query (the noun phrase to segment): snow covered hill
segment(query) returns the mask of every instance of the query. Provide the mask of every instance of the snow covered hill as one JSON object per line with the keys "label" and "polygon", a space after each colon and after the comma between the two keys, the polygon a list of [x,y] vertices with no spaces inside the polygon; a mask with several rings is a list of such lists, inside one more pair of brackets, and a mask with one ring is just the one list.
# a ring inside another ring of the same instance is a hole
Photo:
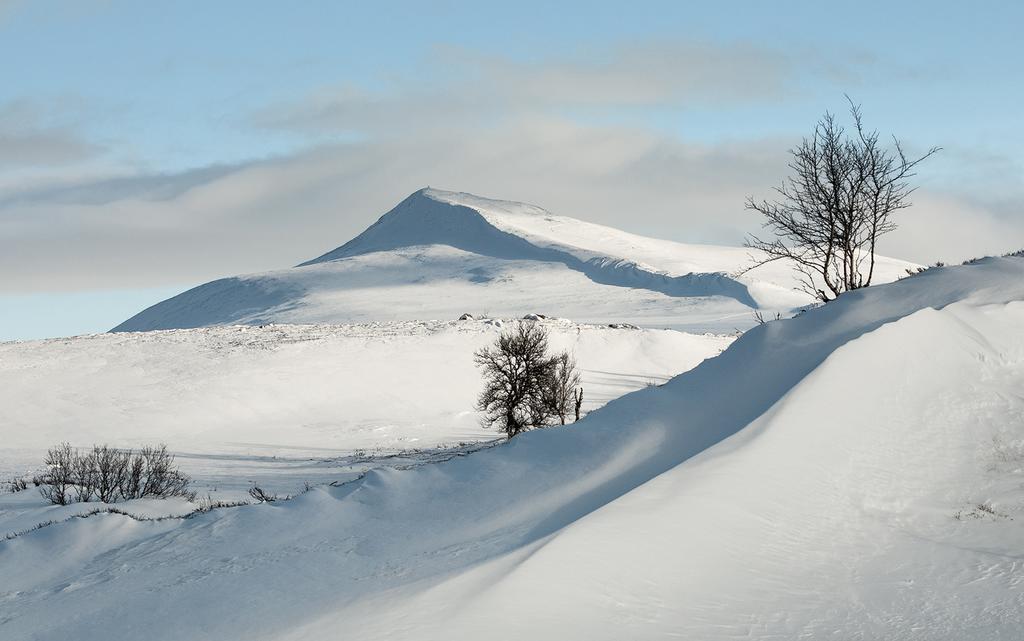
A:
{"label": "snow covered hill", "polygon": [[[185,470],[198,479],[201,493],[217,487],[216,498],[241,499],[254,479],[271,491],[292,493],[308,481],[345,479],[338,469],[349,465],[343,458],[361,450],[377,455],[489,440],[499,434],[482,428],[473,406],[482,382],[472,352],[495,339],[504,321],[488,319],[438,322],[417,321],[355,325],[310,325],[234,326],[138,333],[119,333],[16,343],[0,343],[0,481],[39,468],[47,448],[65,440],[78,447],[101,443],[131,448],[163,441],[172,446]],[[673,331],[601,327],[545,319],[553,348],[574,352],[582,371],[586,412],[647,384],[658,384],[720,352],[734,339],[730,336],[694,335]]]}
{"label": "snow covered hill", "polygon": [[[292,269],[216,280],[153,306],[114,328],[114,332],[208,326],[217,324],[328,323],[457,318],[464,312],[502,317],[517,317],[534,312],[593,323],[626,322],[647,326],[722,332],[751,326],[753,307],[786,312],[811,302],[807,296],[793,290],[795,283],[789,265],[772,263],[739,277],[730,276],[750,265],[748,249],[684,244],[638,236],[611,228],[553,214],[535,206],[425,188],[411,195],[355,239],[320,257]],[[875,275],[876,282],[887,282],[901,276],[910,263],[882,258]]]}
{"label": "snow covered hill", "polygon": [[318,488],[287,502],[219,510],[182,520],[138,521],[114,513],[69,521],[0,542],[0,638],[63,639],[322,639],[750,639],[1014,639],[1024,627],[1024,258],[1005,258],[934,270],[895,283],[861,290],[793,319],[769,323],[744,334],[723,353],[662,386],[646,388],[610,403],[573,426],[527,433],[509,443],[446,462],[407,470],[379,470],[340,487]]}

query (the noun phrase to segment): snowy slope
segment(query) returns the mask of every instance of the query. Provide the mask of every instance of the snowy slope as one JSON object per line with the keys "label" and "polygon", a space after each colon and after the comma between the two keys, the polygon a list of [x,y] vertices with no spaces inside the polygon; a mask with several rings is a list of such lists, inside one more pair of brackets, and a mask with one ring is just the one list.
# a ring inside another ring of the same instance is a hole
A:
{"label": "snowy slope", "polygon": [[[498,433],[481,428],[474,405],[481,377],[473,362],[473,351],[496,339],[502,320],[384,323],[338,326],[235,326],[142,333],[119,333],[16,343],[0,343],[0,481],[32,469],[42,463],[46,448],[65,440],[78,447],[104,442],[124,448],[166,441],[178,454],[186,470],[201,480],[200,488],[234,486],[243,496],[251,478],[265,478],[264,486],[274,491],[295,492],[305,480],[337,480],[336,469],[310,469],[309,458],[339,457],[361,450],[383,453],[494,439]],[[650,383],[660,383],[724,349],[733,337],[691,335],[669,330],[614,329],[547,319],[553,348],[573,351],[581,369],[586,412]]]}
{"label": "snowy slope", "polygon": [[[358,322],[380,320],[452,319],[466,311],[508,317],[537,312],[587,322],[622,322],[695,331],[727,331],[752,325],[751,308],[787,311],[811,302],[807,296],[795,291],[792,272],[786,264],[772,263],[739,277],[731,276],[750,265],[748,249],[684,244],[638,236],[615,229],[553,214],[527,204],[492,200],[461,193],[425,189],[412,194],[356,238],[329,253],[293,269],[229,278],[208,283],[151,307],[116,327],[117,332],[228,324]],[[909,263],[883,258],[876,271],[876,282],[887,282],[903,274]]]}
{"label": "snowy slope", "polygon": [[793,319],[754,328],[717,357],[668,382],[616,400],[574,426],[525,434],[510,443],[437,465],[375,472],[342,487],[317,489],[286,503],[222,510],[181,521],[138,522],[116,514],[77,520],[0,542],[0,637],[46,639],[183,639],[453,639],[653,639],[668,638],[1013,639],[1024,625],[1024,395],[1024,259],[1008,258],[943,269],[855,293]]}

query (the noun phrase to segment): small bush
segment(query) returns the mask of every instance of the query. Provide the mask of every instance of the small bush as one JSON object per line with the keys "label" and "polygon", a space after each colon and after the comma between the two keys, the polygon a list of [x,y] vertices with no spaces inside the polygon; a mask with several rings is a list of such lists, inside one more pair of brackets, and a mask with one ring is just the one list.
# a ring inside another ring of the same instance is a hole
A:
{"label": "small bush", "polygon": [[9,492],[14,493],[27,489],[28,483],[26,479],[22,477],[16,477],[6,483]]}
{"label": "small bush", "polygon": [[202,514],[217,509],[250,505],[250,503],[246,501],[232,501],[214,500],[208,493],[207,496],[198,501],[198,506],[193,514],[197,513]]}
{"label": "small bush", "polygon": [[191,478],[179,471],[174,464],[174,456],[168,452],[165,443],[155,447],[143,447],[137,456],[142,460],[140,476],[142,480],[137,495],[129,498],[139,498],[148,496],[164,498],[174,496],[182,496],[192,500],[195,496],[195,492],[190,492]]}
{"label": "small bush", "polygon": [[563,426],[566,422],[566,418],[572,413],[577,389],[580,384],[580,375],[577,368],[575,359],[568,352],[564,351],[550,358],[549,370],[542,382],[542,400],[549,414],[553,417],[557,417]]}
{"label": "small bush", "polygon": [[932,265],[928,266],[924,266],[913,268],[908,268],[903,271],[909,276],[915,276],[926,272],[932,269],[937,268],[945,267],[946,263],[942,261],[937,261]]}
{"label": "small bush", "polygon": [[42,496],[55,504],[66,505],[69,501],[71,488],[75,485],[73,478],[76,466],[76,453],[69,443],[65,442],[48,450],[45,462],[49,470],[43,477],[43,485],[39,487]]}
{"label": "small bush", "polygon": [[45,461],[50,471],[38,478],[40,493],[54,504],[65,505],[72,501],[72,489],[75,502],[89,502],[94,499],[107,503],[146,497],[162,498],[180,496],[193,501],[196,493],[190,491],[191,479],[175,467],[173,455],[168,452],[165,444],[154,447],[143,447],[138,452],[117,449],[106,445],[93,447],[90,452],[78,452],[65,442],[49,450]]}
{"label": "small bush", "polygon": [[782,316],[780,312],[775,312],[774,318],[765,317],[761,310],[755,310],[753,313],[754,320],[760,325],[764,325],[773,320],[777,321],[782,319]]}
{"label": "small bush", "polygon": [[265,503],[277,501],[279,497],[277,494],[270,494],[266,492],[258,486],[255,485],[249,489],[249,495],[258,502]]}

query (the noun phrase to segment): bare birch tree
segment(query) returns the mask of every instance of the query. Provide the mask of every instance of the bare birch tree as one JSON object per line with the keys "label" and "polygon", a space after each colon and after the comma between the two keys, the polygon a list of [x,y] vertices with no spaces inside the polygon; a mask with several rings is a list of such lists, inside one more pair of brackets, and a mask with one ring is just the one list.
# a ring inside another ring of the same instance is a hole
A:
{"label": "bare birch tree", "polygon": [[576,390],[580,383],[580,375],[574,358],[569,352],[563,351],[552,358],[548,378],[545,382],[544,398],[549,411],[552,416],[557,417],[563,426],[566,422],[566,418],[572,413],[576,394]]}
{"label": "bare birch tree", "polygon": [[919,157],[909,157],[900,141],[893,136],[891,148],[882,144],[878,132],[864,128],[861,109],[848,98],[854,128],[849,134],[829,112],[817,123],[813,135],[791,151],[790,169],[794,173],[776,190],[779,198],[773,201],[748,199],[746,207],[765,216],[764,227],[772,234],[772,238],[749,237],[745,245],[762,253],[746,271],[775,260],[789,260],[800,274],[801,288],[825,303],[847,291],[869,286],[874,276],[877,240],[897,227],[892,218],[893,213],[911,206],[910,197],[915,190],[910,181],[918,165],[940,149],[935,146]]}

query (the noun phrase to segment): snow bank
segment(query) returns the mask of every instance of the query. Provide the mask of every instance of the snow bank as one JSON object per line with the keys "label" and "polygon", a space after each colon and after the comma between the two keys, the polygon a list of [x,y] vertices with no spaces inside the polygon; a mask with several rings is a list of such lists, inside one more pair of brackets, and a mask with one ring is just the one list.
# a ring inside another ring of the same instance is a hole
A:
{"label": "snow bank", "polygon": [[150,639],[221,638],[495,639],[750,638],[1013,638],[1024,624],[1024,599],[1020,579],[1024,519],[1021,462],[993,464],[993,436],[1014,444],[1024,438],[1024,259],[988,259],[966,267],[939,269],[892,284],[850,293],[820,309],[749,331],[721,355],[663,385],[632,393],[566,428],[540,431],[464,458],[410,470],[381,470],[339,488],[315,490],[289,502],[213,512],[176,525],[81,520],[0,543],[0,633],[16,638],[129,638],[144,629]]}
{"label": "snow bank", "polygon": [[[209,489],[220,499],[241,499],[253,481],[274,492],[294,493],[307,481],[320,483],[347,477],[350,460],[336,461],[362,449],[377,454],[495,439],[498,433],[481,428],[474,406],[481,376],[473,361],[473,351],[494,340],[501,330],[501,320],[250,327],[242,326],[100,335],[17,343],[0,343],[0,480],[38,468],[48,447],[66,440],[77,446],[107,443],[121,448],[167,442],[185,471],[198,479],[201,496]],[[724,349],[733,337],[694,335],[665,330],[629,330],[578,324],[562,320],[544,320],[554,347],[574,351],[581,369],[586,412],[650,383],[660,383]]]}

